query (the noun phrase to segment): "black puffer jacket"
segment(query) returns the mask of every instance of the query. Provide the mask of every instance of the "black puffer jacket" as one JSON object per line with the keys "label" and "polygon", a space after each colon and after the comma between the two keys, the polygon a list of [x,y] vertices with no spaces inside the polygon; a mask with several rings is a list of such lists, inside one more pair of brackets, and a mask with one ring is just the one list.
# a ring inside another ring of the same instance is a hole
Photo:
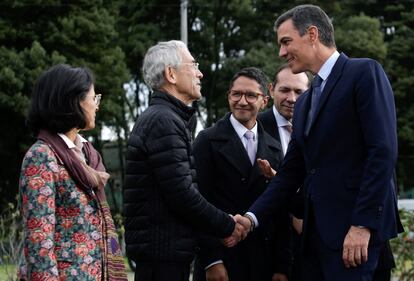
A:
{"label": "black puffer jacket", "polygon": [[125,237],[128,256],[137,262],[142,261],[161,261],[188,262],[193,259],[196,246],[196,239],[199,231],[223,238],[229,236],[234,228],[234,222],[227,214],[217,209],[203,198],[198,191],[195,181],[196,176],[193,159],[191,134],[188,128],[190,120],[194,113],[194,109],[186,105],[171,95],[161,92],[154,92],[149,108],[137,120],[128,142],[127,155],[126,179],[124,195]]}

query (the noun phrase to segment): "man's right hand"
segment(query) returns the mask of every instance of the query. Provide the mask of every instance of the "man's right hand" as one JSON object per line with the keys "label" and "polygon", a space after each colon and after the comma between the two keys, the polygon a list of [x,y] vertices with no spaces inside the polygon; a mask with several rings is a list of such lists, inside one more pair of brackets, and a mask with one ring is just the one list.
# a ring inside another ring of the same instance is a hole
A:
{"label": "man's right hand", "polygon": [[223,263],[218,263],[206,269],[206,281],[226,281],[230,280],[228,278],[227,271]]}
{"label": "man's right hand", "polygon": [[270,179],[274,177],[275,176],[277,172],[272,168],[270,164],[266,159],[262,159],[258,158],[257,161],[259,167],[262,173],[265,178]]}
{"label": "man's right hand", "polygon": [[242,225],[245,232],[245,237],[249,233],[252,225],[252,222],[247,217],[237,214],[239,215],[234,216],[235,221],[239,224]]}
{"label": "man's right hand", "polygon": [[227,247],[232,247],[236,245],[240,241],[244,240],[250,231],[251,227],[251,221],[247,218],[238,214],[233,217],[232,215],[232,217],[236,223],[232,235],[222,240],[222,243]]}
{"label": "man's right hand", "polygon": [[244,225],[240,224],[240,218],[244,218],[239,215],[235,215],[237,216],[231,217],[234,219],[235,223],[235,227],[233,233],[228,237],[222,240],[222,243],[227,247],[231,247],[235,246],[235,245],[246,237],[250,229],[246,229]]}

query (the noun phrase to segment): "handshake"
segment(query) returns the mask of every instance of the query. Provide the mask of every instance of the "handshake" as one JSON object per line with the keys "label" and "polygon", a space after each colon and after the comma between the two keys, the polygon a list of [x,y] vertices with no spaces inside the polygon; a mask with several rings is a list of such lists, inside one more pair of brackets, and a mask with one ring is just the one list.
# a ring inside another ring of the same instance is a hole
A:
{"label": "handshake", "polygon": [[247,214],[243,216],[239,214],[236,215],[231,217],[234,219],[235,223],[235,227],[233,233],[228,237],[222,240],[222,243],[227,247],[231,247],[235,246],[239,242],[245,239],[248,234],[248,233],[252,231],[254,227],[254,223],[253,218]]}

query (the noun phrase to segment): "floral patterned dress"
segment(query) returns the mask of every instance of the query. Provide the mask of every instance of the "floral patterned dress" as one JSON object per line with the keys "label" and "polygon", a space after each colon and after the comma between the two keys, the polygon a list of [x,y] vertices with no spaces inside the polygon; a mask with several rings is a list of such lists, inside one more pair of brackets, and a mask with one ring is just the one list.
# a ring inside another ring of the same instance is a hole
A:
{"label": "floral patterned dress", "polygon": [[97,201],[92,196],[76,185],[61,162],[47,144],[39,140],[29,149],[24,158],[21,171],[20,184],[20,196],[24,227],[24,255],[19,270],[19,278],[23,280],[102,280],[102,251],[103,244],[102,237],[102,215],[99,210]]}

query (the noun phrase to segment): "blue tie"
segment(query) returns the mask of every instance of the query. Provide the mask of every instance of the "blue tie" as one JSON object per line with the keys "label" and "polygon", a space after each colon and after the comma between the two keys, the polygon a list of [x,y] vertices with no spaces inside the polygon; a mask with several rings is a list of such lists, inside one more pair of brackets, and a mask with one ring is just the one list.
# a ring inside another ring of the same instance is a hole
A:
{"label": "blue tie", "polygon": [[321,94],[321,85],[323,81],[321,77],[317,74],[312,82],[312,87],[311,106],[308,115],[305,133],[306,137],[308,135],[311,125],[314,120],[315,116],[315,112],[316,112]]}

